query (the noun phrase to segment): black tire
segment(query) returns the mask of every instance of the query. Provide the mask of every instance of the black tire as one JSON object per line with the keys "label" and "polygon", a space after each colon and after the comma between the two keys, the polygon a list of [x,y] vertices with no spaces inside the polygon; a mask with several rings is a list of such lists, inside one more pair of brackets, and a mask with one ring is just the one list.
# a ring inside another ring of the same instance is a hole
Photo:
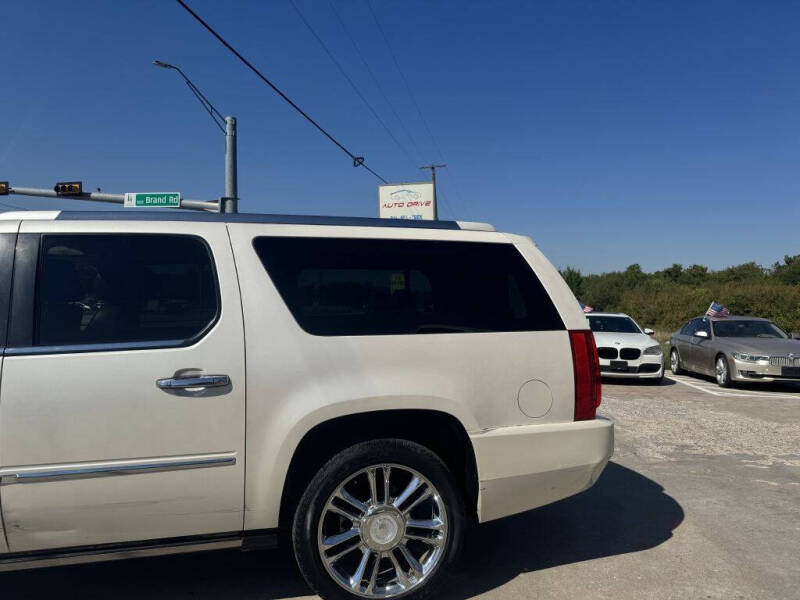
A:
{"label": "black tire", "polygon": [[[715,358],[715,364],[714,369],[716,381],[719,387],[726,388],[732,387],[732,383],[730,373],[730,366],[727,359],[724,355],[720,354]],[[720,369],[722,369],[722,373],[720,373]]]}
{"label": "black tire", "polygon": [[[670,352],[670,369],[674,375],[678,375],[685,374],[686,370],[681,366],[681,362],[680,355],[677,348],[673,347]],[[674,365],[678,365],[675,368]]]}
{"label": "black tire", "polygon": [[380,464],[392,464],[412,469],[422,475],[434,486],[445,508],[447,516],[447,536],[443,545],[443,551],[429,575],[415,587],[389,597],[407,600],[419,600],[432,597],[452,572],[460,550],[465,523],[464,500],[450,471],[438,456],[423,446],[406,440],[396,439],[380,439],[357,444],[337,454],[320,469],[306,488],[295,513],[292,531],[292,542],[298,566],[307,583],[318,595],[327,600],[351,600],[365,597],[347,590],[335,580],[325,567],[318,546],[318,533],[325,506],[338,486],[363,469]]}

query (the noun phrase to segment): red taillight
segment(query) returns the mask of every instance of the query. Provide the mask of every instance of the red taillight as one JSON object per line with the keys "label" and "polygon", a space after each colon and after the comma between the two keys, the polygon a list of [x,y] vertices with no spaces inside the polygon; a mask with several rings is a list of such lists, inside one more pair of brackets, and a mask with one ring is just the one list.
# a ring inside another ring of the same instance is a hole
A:
{"label": "red taillight", "polygon": [[575,400],[574,417],[575,421],[595,419],[596,411],[601,402],[601,387],[599,361],[594,338],[592,332],[588,330],[569,331],[573,361],[575,392]]}

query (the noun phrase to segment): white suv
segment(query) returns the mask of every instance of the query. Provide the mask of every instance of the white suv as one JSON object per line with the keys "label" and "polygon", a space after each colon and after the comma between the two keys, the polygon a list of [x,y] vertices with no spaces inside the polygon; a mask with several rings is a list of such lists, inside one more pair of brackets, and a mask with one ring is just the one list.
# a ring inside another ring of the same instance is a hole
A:
{"label": "white suv", "polygon": [[530,239],[472,224],[234,214],[121,212],[4,213],[0,219],[0,339],[3,349],[0,388],[0,570],[231,547],[249,548],[274,546],[284,531],[311,587],[325,598],[420,598],[430,595],[454,562],[466,524],[473,520],[487,521],[540,506],[584,490],[595,482],[613,452],[613,424],[594,415],[600,400],[599,368],[592,335],[572,293]]}

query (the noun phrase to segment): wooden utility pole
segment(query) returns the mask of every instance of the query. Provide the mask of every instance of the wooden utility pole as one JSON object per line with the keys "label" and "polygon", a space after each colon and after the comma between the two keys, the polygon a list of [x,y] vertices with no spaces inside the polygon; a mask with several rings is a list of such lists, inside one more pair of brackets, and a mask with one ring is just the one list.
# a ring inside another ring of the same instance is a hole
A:
{"label": "wooden utility pole", "polygon": [[447,166],[446,164],[430,164],[432,165],[421,166],[420,169],[424,170],[428,168],[431,172],[433,187],[434,218],[434,220],[438,220],[438,207],[436,189],[436,168],[443,168]]}

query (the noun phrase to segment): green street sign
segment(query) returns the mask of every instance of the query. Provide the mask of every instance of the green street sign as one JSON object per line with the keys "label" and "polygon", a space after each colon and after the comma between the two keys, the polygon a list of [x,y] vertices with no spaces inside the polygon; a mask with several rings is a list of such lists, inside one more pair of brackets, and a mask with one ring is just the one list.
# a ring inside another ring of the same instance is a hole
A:
{"label": "green street sign", "polygon": [[157,193],[125,193],[124,198],[124,206],[127,207],[141,208],[180,207],[181,203],[181,196],[179,192],[169,193],[159,192]]}

